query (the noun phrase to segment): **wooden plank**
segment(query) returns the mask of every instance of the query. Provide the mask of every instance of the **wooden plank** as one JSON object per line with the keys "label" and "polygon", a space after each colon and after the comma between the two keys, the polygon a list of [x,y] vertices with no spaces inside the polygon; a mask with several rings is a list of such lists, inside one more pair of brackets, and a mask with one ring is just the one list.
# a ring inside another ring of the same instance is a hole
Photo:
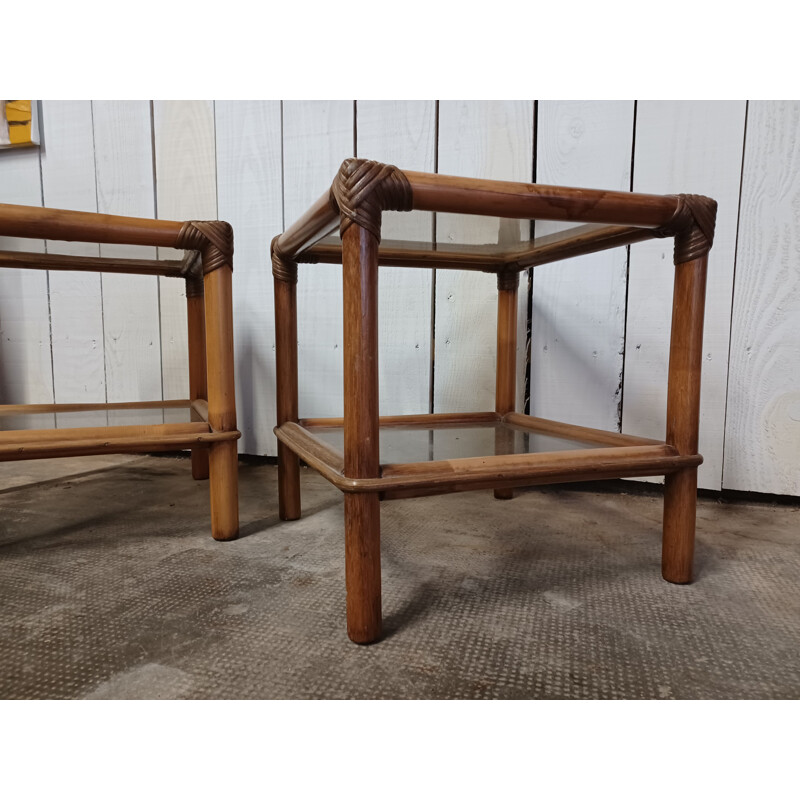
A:
{"label": "wooden plank", "polygon": [[[343,415],[342,346],[342,278],[341,269],[300,264],[298,270],[298,353],[299,407],[300,415],[313,417]],[[328,189],[343,160],[354,155],[354,104],[350,101],[284,101],[283,106],[284,227],[297,219]]]}
{"label": "wooden plank", "polygon": [[269,260],[270,239],[282,231],[281,134],[281,109],[279,101],[216,101],[215,106],[217,152],[218,216],[234,225],[235,249],[233,278],[234,342],[236,357],[236,390],[238,426],[243,434],[239,444],[240,451],[254,454],[277,455],[277,443],[272,430],[276,420],[274,351],[275,347],[273,284]]}
{"label": "wooden plank", "polygon": [[[52,335],[55,402],[79,403],[83,402],[96,403],[106,401],[101,278],[99,273],[77,272],[51,272],[49,286]],[[45,101],[43,107],[43,132],[45,143],[41,156],[43,203],[47,207],[93,212],[97,212],[97,198],[95,181],[95,162],[91,103],[87,101]],[[99,246],[95,244],[49,240],[47,244],[48,251],[61,254],[91,256],[99,255]],[[87,424],[98,424],[97,420],[87,418]]]}
{"label": "wooden plank", "polygon": [[[159,219],[194,220],[217,219],[214,114],[213,101],[153,101],[153,127],[156,169],[156,208]],[[173,399],[187,395],[188,375],[187,319],[184,281],[160,277],[162,385],[164,399]],[[159,254],[161,258],[181,258],[182,252],[160,247]]]}
{"label": "wooden plank", "polygon": [[[0,268],[0,403],[53,403],[53,394],[48,287],[48,276],[46,272]],[[0,158],[0,202],[37,206],[42,205],[39,148],[6,150]],[[0,237],[0,245],[4,250],[44,252],[44,242]],[[53,415],[43,415],[36,421],[37,427],[52,427],[54,419]]]}
{"label": "wooden plank", "polygon": [[[428,412],[430,400],[432,270],[417,271],[388,266],[379,271],[379,332],[380,374],[379,401],[381,414],[410,414]],[[436,109],[434,101],[358,101],[357,106],[357,152],[360,157],[393,164],[400,168],[429,172],[435,172],[436,128]],[[430,243],[433,239],[433,215],[429,212],[385,212],[382,221],[382,237]]]}
{"label": "wooden plank", "polygon": [[[680,102],[648,101],[638,103],[635,146],[634,191],[705,194],[719,201],[715,242],[710,254],[705,322],[699,449],[705,459],[698,476],[699,487],[719,490],[721,486],[727,368],[736,232],[746,106],[745,102],[684,101]],[[631,246],[622,428],[623,432],[659,438],[665,435],[666,393],[673,282],[672,239],[654,240]]]}
{"label": "wooden plank", "polygon": [[736,267],[724,461],[723,488],[800,496],[800,218],[797,211],[800,200],[800,102],[751,102],[748,109]]}
{"label": "wooden plank", "polygon": [[[495,402],[497,283],[495,275],[441,270],[436,273],[434,336],[435,340],[433,410],[437,412],[486,411],[494,409]],[[439,109],[438,170],[443,174],[528,182],[532,181],[533,137],[533,101],[441,101]],[[529,238],[530,224],[526,221],[437,213],[437,243],[496,244],[511,245]],[[527,304],[527,275],[522,273],[518,295],[517,366],[517,410],[523,410],[525,371]],[[494,431],[486,431],[486,453],[494,448]]]}
{"label": "wooden plank", "polygon": [[[536,268],[532,276],[531,413],[538,416],[605,430],[619,430],[625,326],[625,301],[627,277],[627,248],[621,247]],[[537,179],[539,183],[623,191],[630,189],[634,105],[632,101],[540,101],[537,120]],[[570,223],[536,222],[536,238],[574,227]]]}
{"label": "wooden plank", "polygon": [[[162,398],[158,278],[154,276],[102,273],[102,284],[106,383],[108,402],[116,402],[158,399]],[[101,213],[153,218],[155,214],[150,104],[146,101],[94,101],[92,105],[96,164],[97,206]],[[157,248],[102,244],[99,253],[105,257],[155,259]]]}

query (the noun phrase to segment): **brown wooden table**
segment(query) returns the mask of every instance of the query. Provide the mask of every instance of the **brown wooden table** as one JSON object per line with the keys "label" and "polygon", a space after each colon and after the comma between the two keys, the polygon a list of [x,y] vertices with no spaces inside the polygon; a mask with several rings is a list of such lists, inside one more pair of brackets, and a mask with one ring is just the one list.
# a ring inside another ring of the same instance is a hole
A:
{"label": "brown wooden table", "polygon": [[[167,401],[79,404],[0,405],[0,461],[6,461],[113,453],[147,452],[191,449],[193,478],[210,478],[211,522],[213,538],[226,541],[238,535],[237,438],[234,387],[231,290],[233,241],[232,228],[225,222],[177,222],[0,204],[0,236],[115,244],[144,245],[186,249],[185,258],[176,261],[70,256],[48,253],[0,252],[0,268],[13,268],[159,275],[185,280],[188,316],[189,384],[186,399]],[[57,427],[43,430],[42,423],[49,415]]]}
{"label": "brown wooden table", "polygon": [[[665,474],[662,571],[665,580],[684,584],[691,580],[695,527],[697,468],[703,461],[697,450],[702,342],[707,256],[713,240],[717,202],[697,195],[651,195],[482,180],[405,171],[361,158],[345,160],[327,193],[271,244],[275,295],[280,517],[288,521],[300,517],[299,458],[345,493],[345,544],[348,634],[354,642],[370,643],[381,633],[380,540],[379,500],[491,488],[499,499],[510,498],[515,487],[539,484]],[[534,266],[667,235],[675,238],[675,276],[665,441],[659,441],[531,417],[515,410],[516,311],[519,273]],[[472,270],[496,273],[498,290],[496,408],[477,413],[378,417],[378,274],[380,266]],[[298,262],[343,264],[344,314],[344,418],[299,419],[298,401],[296,283]],[[419,210],[574,223],[571,229],[507,248],[499,246],[420,245],[416,243],[381,241],[381,214],[388,211]],[[469,439],[493,445],[488,453],[464,453]],[[341,238],[328,236],[339,227]]]}

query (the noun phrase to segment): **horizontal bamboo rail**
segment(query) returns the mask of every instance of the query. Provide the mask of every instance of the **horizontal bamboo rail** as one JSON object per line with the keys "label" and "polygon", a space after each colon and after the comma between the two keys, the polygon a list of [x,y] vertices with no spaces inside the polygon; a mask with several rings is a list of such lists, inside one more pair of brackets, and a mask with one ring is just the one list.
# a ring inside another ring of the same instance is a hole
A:
{"label": "horizontal bamboo rail", "polygon": [[326,192],[296,221],[277,239],[277,248],[288,258],[292,258],[315,242],[336,230],[339,225],[339,212],[330,202],[330,193]]}
{"label": "horizontal bamboo rail", "polygon": [[413,210],[420,210],[542,220],[587,222],[646,227],[662,226],[671,219],[678,207],[678,198],[673,196],[520,183],[496,180],[478,179],[409,171],[402,171],[411,188]]}
{"label": "horizontal bamboo rail", "polygon": [[134,409],[163,409],[188,408],[192,405],[190,399],[178,399],[176,400],[148,401],[140,401],[109,403],[47,404],[11,405],[0,405],[0,416],[54,413],[75,413],[93,411],[110,411]]}
{"label": "horizontal bamboo rail", "polygon": [[175,247],[184,222],[149,219],[67,210],[4,204],[0,204],[0,236],[106,243]]}
{"label": "horizontal bamboo rail", "polygon": [[150,275],[172,277],[187,277],[197,256],[193,253],[189,258],[181,260],[127,259],[100,257],[71,256],[48,253],[33,253],[0,251],[0,267],[11,268],[36,269],[54,271],[76,271],[118,273]]}
{"label": "horizontal bamboo rail", "polygon": [[0,443],[0,461],[11,461],[46,458],[68,457],[80,455],[113,454],[178,450],[189,447],[208,446],[214,443],[238,439],[241,434],[237,431],[145,436],[109,436],[105,438],[94,435],[95,431],[114,431],[120,429],[109,428],[105,429],[94,429],[90,439],[54,439],[50,441],[35,442],[29,437],[27,445]]}
{"label": "horizontal bamboo rail", "polygon": [[92,426],[71,428],[10,430],[0,431],[0,445],[20,445],[28,443],[39,443],[73,441],[85,441],[91,439],[104,440],[109,438],[120,438],[143,437],[150,439],[162,437],[184,436],[192,439],[197,435],[212,432],[206,422],[187,422],[146,425]]}
{"label": "horizontal bamboo rail", "polygon": [[518,429],[532,433],[593,444],[604,444],[614,446],[664,445],[663,441],[591,428],[527,415],[515,412],[509,412],[503,416],[502,421],[506,424]]}
{"label": "horizontal bamboo rail", "polygon": [[[381,416],[379,422],[379,427],[420,428],[439,428],[451,426],[482,426],[495,424],[501,421],[501,416],[495,412],[457,412],[450,413],[407,415]],[[343,417],[335,418],[304,418],[299,420],[299,424],[308,429],[339,429],[343,427]]]}

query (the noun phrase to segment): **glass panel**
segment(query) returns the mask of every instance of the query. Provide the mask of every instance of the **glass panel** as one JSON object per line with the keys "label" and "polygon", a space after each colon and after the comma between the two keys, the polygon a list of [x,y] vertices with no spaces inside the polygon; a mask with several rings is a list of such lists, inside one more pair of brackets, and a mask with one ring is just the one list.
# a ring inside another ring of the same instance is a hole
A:
{"label": "glass panel", "polygon": [[71,428],[140,425],[159,425],[167,423],[182,423],[203,421],[188,405],[184,407],[154,408],[117,408],[83,411],[60,411],[54,415],[51,410],[45,413],[4,415],[0,407],[0,431],[25,430],[54,427],[53,422],[55,416],[55,428]]}
{"label": "glass panel", "polygon": [[[435,246],[432,232],[426,236],[418,234],[413,240],[410,235],[389,235],[384,229],[379,249],[384,256],[396,259],[399,251],[409,255],[436,251],[440,253],[458,253],[475,259],[486,258],[488,266],[492,267],[492,258],[500,265],[504,257],[527,254],[536,249],[549,248],[574,240],[578,236],[585,247],[587,238],[593,242],[595,249],[605,249],[602,233],[619,232],[619,226],[565,222],[536,221],[535,225],[527,220],[522,220],[439,213],[437,219]],[[337,248],[342,245],[338,237],[328,236],[315,244],[322,248]],[[404,216],[399,212],[395,212],[395,216]],[[532,230],[536,235],[534,240],[531,235]],[[384,219],[391,215],[386,211]]]}
{"label": "glass panel", "polygon": [[[486,456],[498,454],[517,454],[589,449],[608,446],[558,438],[512,428],[501,423],[477,426],[426,428],[411,428],[389,427],[380,429],[380,463],[404,463]],[[310,430],[312,434],[343,453],[343,429]]]}

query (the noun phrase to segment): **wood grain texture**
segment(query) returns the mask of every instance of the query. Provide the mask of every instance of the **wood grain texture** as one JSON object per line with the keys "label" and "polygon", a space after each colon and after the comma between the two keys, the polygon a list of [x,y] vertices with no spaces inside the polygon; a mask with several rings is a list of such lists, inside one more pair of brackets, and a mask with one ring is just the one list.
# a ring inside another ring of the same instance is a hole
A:
{"label": "wood grain texture", "polygon": [[[300,264],[298,270],[297,298],[298,312],[298,358],[300,414],[304,416],[329,416],[343,414],[342,363],[342,277],[340,269]],[[284,203],[284,217],[287,225],[299,218],[329,187],[343,160],[354,155],[354,104],[349,101],[288,101],[283,103]]]}
{"label": "wood grain texture", "polygon": [[734,298],[723,481],[723,488],[800,496],[800,136],[800,102],[751,102],[748,110]]}
{"label": "wood grain texture", "polygon": [[[53,354],[54,394],[56,402],[102,402],[106,400],[102,295],[100,274],[81,272],[51,272],[50,277],[50,306]],[[97,212],[97,197],[95,180],[95,160],[91,103],[87,101],[46,101],[43,105],[43,133],[46,143],[41,155],[41,171],[44,207],[93,212]],[[47,251],[62,254],[96,256],[100,252],[97,244],[48,240]]]}
{"label": "wood grain texture", "polygon": [[[102,277],[105,370],[108,402],[161,399],[162,395],[158,277],[103,273]],[[150,104],[146,101],[93,101],[92,108],[95,149],[97,209],[102,213],[151,218],[155,216]],[[156,257],[156,247],[101,244],[99,253],[104,257],[152,259]]]}
{"label": "wood grain texture", "polygon": [[[495,404],[497,291],[496,276],[476,273],[437,271],[435,305],[434,412],[489,411]],[[494,101],[441,101],[439,115],[438,165],[440,173],[530,182],[532,178],[533,139],[533,101],[506,102]],[[494,243],[508,245],[529,239],[529,223],[524,221],[437,213],[437,242],[477,244]],[[525,373],[527,302],[527,277],[523,274],[518,294],[517,333],[517,409],[522,411]],[[487,431],[486,453],[492,450],[494,434]]]}
{"label": "wood grain texture", "polygon": [[[531,366],[531,414],[606,430],[619,430],[625,326],[625,300],[627,277],[627,248],[621,247],[539,267],[533,272]],[[624,191],[630,187],[634,103],[630,101],[541,101],[537,119],[537,182]],[[536,238],[574,227],[568,223],[540,222],[535,223]]]}
{"label": "wood grain texture", "polygon": [[[53,403],[53,392],[48,289],[48,276],[46,272],[0,268],[0,403]],[[6,150],[0,158],[0,202],[40,206],[42,202],[39,157],[39,149]],[[21,240],[0,237],[0,246],[3,250],[44,252],[44,242],[37,240]],[[51,427],[54,423],[54,415],[42,415],[33,422],[38,427]]]}
{"label": "wood grain texture", "polygon": [[[402,414],[421,413],[428,410],[430,397],[431,311],[432,272],[388,267],[379,271],[380,410],[382,414]],[[357,151],[360,157],[395,165],[399,168],[433,172],[435,165],[435,101],[358,101],[357,106]],[[432,214],[428,212],[390,212],[383,212],[381,238],[396,238],[419,242],[433,242]]]}
{"label": "wood grain texture", "polygon": [[[719,490],[721,486],[727,367],[735,244],[745,116],[745,102],[646,101],[638,103],[634,171],[634,190],[705,194],[719,202],[715,240],[709,261],[704,340],[699,449],[705,460],[698,473],[699,487]],[[666,394],[673,276],[672,239],[648,241],[631,247],[622,431],[659,438],[665,434]]]}
{"label": "wood grain texture", "polygon": [[[214,114],[212,101],[153,101],[153,123],[157,187],[156,207],[158,218],[182,220],[212,220],[217,218]],[[188,390],[187,314],[184,282],[169,278],[160,278],[162,376],[164,399],[186,397]],[[163,258],[181,258],[182,252],[159,247],[159,256]]]}
{"label": "wood grain texture", "polygon": [[235,267],[233,272],[234,336],[236,371],[237,418],[243,434],[239,444],[241,452],[273,456],[277,454],[277,443],[272,432],[276,416],[275,397],[276,392],[273,282],[269,267],[269,242],[282,230],[281,131],[281,109],[279,101],[216,101],[215,105],[218,202],[218,216],[233,225],[235,237]]}
{"label": "wood grain texture", "polygon": [[[343,289],[344,311],[343,351],[344,361],[344,473],[349,478],[378,478],[380,471],[378,405],[379,390],[378,367],[378,284],[377,237],[359,225],[352,225],[343,232]],[[381,620],[380,508],[377,495],[345,498],[345,562],[347,597],[347,626],[349,638],[358,643],[368,643],[380,637]]]}

